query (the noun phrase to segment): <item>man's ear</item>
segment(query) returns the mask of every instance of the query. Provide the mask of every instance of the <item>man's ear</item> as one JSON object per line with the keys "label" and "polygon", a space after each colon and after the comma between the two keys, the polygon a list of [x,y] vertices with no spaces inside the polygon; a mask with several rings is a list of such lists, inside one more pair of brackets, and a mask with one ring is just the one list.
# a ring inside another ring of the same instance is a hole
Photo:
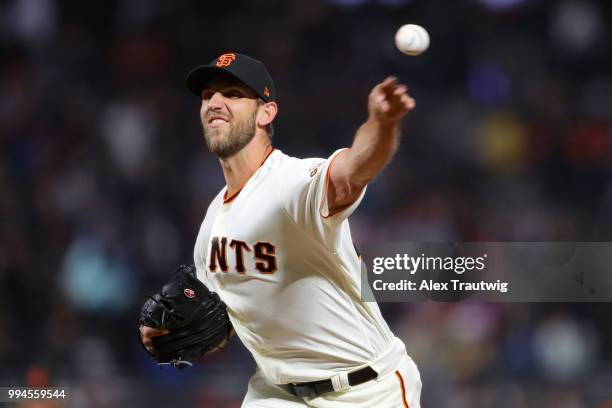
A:
{"label": "man's ear", "polygon": [[266,127],[268,125],[273,121],[276,116],[278,111],[278,105],[274,102],[266,102],[262,107],[257,117],[257,125],[262,127]]}

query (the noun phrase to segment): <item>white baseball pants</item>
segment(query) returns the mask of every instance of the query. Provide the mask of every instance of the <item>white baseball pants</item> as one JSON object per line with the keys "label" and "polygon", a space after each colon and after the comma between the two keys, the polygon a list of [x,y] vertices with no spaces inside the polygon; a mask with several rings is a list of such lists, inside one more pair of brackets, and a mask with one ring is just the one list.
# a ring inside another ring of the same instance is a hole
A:
{"label": "white baseball pants", "polygon": [[409,356],[405,355],[401,360],[396,370],[384,376],[353,387],[346,391],[328,393],[314,398],[303,398],[294,396],[283,388],[268,381],[258,370],[249,381],[248,390],[241,408],[302,408],[306,407],[315,408],[420,408],[421,381],[419,372],[415,364]]}

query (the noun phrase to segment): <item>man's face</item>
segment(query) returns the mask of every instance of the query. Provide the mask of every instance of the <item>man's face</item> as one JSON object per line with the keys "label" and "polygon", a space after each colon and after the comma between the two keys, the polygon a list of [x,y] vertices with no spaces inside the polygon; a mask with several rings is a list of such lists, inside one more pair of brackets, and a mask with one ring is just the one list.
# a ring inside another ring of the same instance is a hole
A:
{"label": "man's face", "polygon": [[202,102],[200,115],[203,132],[209,150],[221,158],[227,158],[233,156],[251,141],[255,134],[256,128],[256,117],[259,105],[257,95],[237,79],[223,77],[211,80],[201,91]]}

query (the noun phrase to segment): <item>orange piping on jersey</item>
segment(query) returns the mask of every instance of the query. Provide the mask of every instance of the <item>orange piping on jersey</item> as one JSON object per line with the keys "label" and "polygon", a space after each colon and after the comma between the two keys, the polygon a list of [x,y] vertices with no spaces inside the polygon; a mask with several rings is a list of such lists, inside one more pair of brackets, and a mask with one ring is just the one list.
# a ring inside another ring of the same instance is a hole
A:
{"label": "orange piping on jersey", "polygon": [[406,400],[406,393],[405,388],[404,381],[399,371],[396,371],[395,373],[400,383],[402,394],[402,400],[404,408],[409,408],[409,405]]}
{"label": "orange piping on jersey", "polygon": [[[324,219],[328,218],[345,209],[349,207],[352,203],[348,204],[337,211],[333,214],[330,214],[329,208],[329,204],[327,199],[328,188],[330,175],[332,166],[336,158],[342,153],[346,151],[350,150],[350,148],[346,148],[340,152],[335,155],[330,162],[328,166],[327,171],[325,178],[324,192],[319,211],[319,213]],[[328,202],[328,215],[324,217],[321,213],[324,202]]]}
{"label": "orange piping on jersey", "polygon": [[[230,202],[235,199],[250,179],[250,177],[237,191],[228,197],[227,194],[227,190],[224,194],[223,200],[223,204],[226,204]],[[269,146],[263,159],[257,169],[258,169],[264,164],[267,159],[271,154],[276,149],[271,146]]]}
{"label": "orange piping on jersey", "polygon": [[227,191],[224,193],[223,204],[226,204],[232,201],[237,197],[241,190],[244,186],[241,187],[241,188],[231,195],[232,196],[227,197]]}

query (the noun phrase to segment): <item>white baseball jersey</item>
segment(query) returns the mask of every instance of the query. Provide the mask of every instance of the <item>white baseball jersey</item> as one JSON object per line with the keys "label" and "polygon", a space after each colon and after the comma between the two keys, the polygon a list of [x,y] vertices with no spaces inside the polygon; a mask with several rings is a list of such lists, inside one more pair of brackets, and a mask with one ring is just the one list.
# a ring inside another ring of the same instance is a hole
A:
{"label": "white baseball jersey", "polygon": [[328,216],[326,193],[329,170],[338,151],[328,159],[297,159],[274,150],[236,196],[226,198],[226,187],[218,194],[209,207],[195,244],[194,259],[199,278],[211,289],[217,292],[226,304],[237,335],[252,354],[264,376],[276,384],[310,381],[329,378],[340,372],[371,364],[380,374],[386,364],[396,363],[406,353],[403,343],[393,335],[380,313],[378,304],[360,301],[361,276],[360,271],[361,261],[354,248],[347,218],[362,200],[363,192],[357,201],[339,213]]}

